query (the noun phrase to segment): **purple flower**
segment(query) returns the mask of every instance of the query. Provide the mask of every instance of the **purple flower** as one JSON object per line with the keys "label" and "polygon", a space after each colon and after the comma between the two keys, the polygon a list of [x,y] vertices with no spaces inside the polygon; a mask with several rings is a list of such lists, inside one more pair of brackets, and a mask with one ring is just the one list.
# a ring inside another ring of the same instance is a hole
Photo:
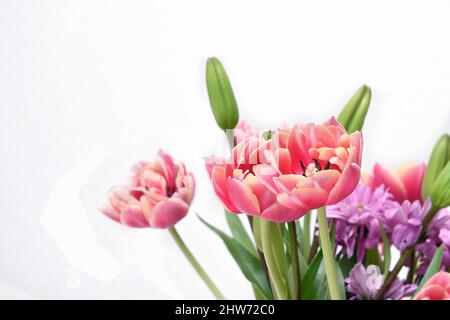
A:
{"label": "purple flower", "polygon": [[444,244],[444,251],[442,261],[442,266],[449,268],[450,266],[450,210],[446,209],[442,209],[437,214],[430,224],[428,228],[425,241],[416,246],[417,250],[419,253],[419,260],[420,264],[416,271],[418,275],[423,275],[427,269],[438,247],[442,244]]}
{"label": "purple flower", "polygon": [[[345,279],[346,287],[347,291],[353,294],[352,299],[362,300],[365,299],[373,299],[384,283],[384,278],[380,273],[379,267],[375,265],[369,265],[366,270],[363,264],[357,263],[351,271],[349,277]],[[405,285],[403,281],[397,278],[391,286],[384,296],[384,299],[389,300],[399,300],[404,297],[412,294],[416,290],[417,286],[408,284]]]}
{"label": "purple flower", "polygon": [[359,184],[353,192],[346,198],[335,205],[331,205],[327,207],[327,216],[334,221],[335,231],[335,240],[337,244],[344,247],[348,258],[353,257],[356,244],[358,249],[357,256],[359,262],[363,259],[365,249],[375,248],[382,241],[380,233],[379,220],[386,211],[396,208],[396,203],[392,200],[392,195],[385,190],[384,186],[380,186],[374,190],[361,184]]}
{"label": "purple flower", "polygon": [[388,234],[390,234],[391,242],[396,248],[402,252],[407,248],[416,242],[422,230],[422,220],[428,212],[431,206],[431,201],[428,199],[423,205],[417,200],[411,203],[410,201],[406,200],[401,205],[397,204],[393,207],[385,210],[382,221]]}

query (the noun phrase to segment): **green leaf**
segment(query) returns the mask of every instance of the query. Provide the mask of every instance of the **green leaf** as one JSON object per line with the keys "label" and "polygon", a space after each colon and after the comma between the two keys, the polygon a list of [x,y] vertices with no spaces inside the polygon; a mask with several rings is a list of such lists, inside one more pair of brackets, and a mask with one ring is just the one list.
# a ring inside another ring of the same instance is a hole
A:
{"label": "green leaf", "polygon": [[260,290],[266,299],[272,299],[273,297],[271,293],[270,286],[268,282],[263,268],[259,260],[252,254],[240,243],[229,236],[217,228],[213,226],[197,215],[200,221],[220,237],[240,268],[245,277]]}
{"label": "green leaf", "polygon": [[317,284],[317,274],[321,264],[322,260],[322,252],[318,251],[311,262],[302,280],[301,285],[302,299],[309,300],[314,300]]}
{"label": "green leaf", "polygon": [[252,241],[244,227],[242,222],[239,216],[230,212],[225,209],[225,217],[231,231],[233,238],[241,244],[245,248],[256,257],[258,256]]}
{"label": "green leaf", "polygon": [[371,265],[375,265],[381,268],[382,268],[382,264],[381,257],[380,255],[377,247],[369,249],[366,251],[365,260],[365,264],[366,266]]}
{"label": "green leaf", "polygon": [[444,134],[436,143],[433,149],[428,162],[425,172],[422,185],[422,198],[426,199],[430,196],[433,185],[439,174],[445,166],[450,160],[450,137],[448,134]]}
{"label": "green leaf", "polygon": [[381,221],[379,221],[380,231],[380,232],[382,236],[384,249],[383,250],[383,266],[382,268],[384,277],[386,277],[390,270],[391,258],[391,245],[386,232],[383,225]]}
{"label": "green leaf", "polygon": [[439,272],[441,264],[443,253],[444,248],[444,244],[442,244],[436,251],[429,266],[428,267],[415,293],[415,295],[417,295],[425,283],[434,275],[438,272]]}
{"label": "green leaf", "polygon": [[[305,275],[302,280],[302,299],[309,300],[330,300],[330,297],[324,262],[323,261],[322,253],[323,252],[319,251],[314,258],[309,267]],[[341,297],[345,297],[346,293],[345,288],[345,283],[343,273],[339,264],[337,264],[336,270],[339,284],[339,288]]]}
{"label": "green leaf", "polygon": [[351,98],[344,107],[338,117],[338,121],[344,126],[348,133],[351,133],[357,130],[361,130],[363,126],[366,115],[370,104],[371,98],[371,90],[367,85],[363,85]]}
{"label": "green leaf", "polygon": [[239,115],[238,108],[230,82],[225,70],[219,60],[215,56],[208,59],[206,67],[206,81],[209,98],[212,111],[218,126],[224,130],[230,129],[234,129],[239,119]]}
{"label": "green leaf", "polygon": [[353,268],[356,263],[357,263],[355,254],[352,258],[343,257],[339,260],[338,264],[341,270],[343,277],[346,278],[349,276],[350,272]]}

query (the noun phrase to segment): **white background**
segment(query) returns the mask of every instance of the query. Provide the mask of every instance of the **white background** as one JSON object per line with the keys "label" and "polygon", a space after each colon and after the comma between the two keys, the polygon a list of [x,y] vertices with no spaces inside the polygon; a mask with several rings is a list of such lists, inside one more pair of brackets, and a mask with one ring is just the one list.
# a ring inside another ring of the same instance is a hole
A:
{"label": "white background", "polygon": [[212,117],[205,88],[204,68],[207,57],[215,55],[221,59],[231,79],[243,118],[260,127],[269,128],[284,120],[289,123],[325,120],[338,111],[359,85],[368,84],[373,90],[373,100],[365,126],[364,169],[368,171],[376,160],[392,168],[405,161],[426,161],[434,141],[450,127],[450,1],[270,1],[266,0],[236,1],[167,1],[12,1],[0,0],[0,178],[0,298],[212,298],[181,255],[167,232],[156,230],[129,230],[105,219],[97,209],[110,185],[119,183],[127,177],[129,164],[141,159],[151,159],[160,146],[187,163],[197,178],[197,194],[190,216],[177,227],[201,262],[229,298],[251,298],[250,288],[220,241],[195,218],[194,211],[225,229],[223,214],[211,190],[201,157],[221,149],[223,138]]}

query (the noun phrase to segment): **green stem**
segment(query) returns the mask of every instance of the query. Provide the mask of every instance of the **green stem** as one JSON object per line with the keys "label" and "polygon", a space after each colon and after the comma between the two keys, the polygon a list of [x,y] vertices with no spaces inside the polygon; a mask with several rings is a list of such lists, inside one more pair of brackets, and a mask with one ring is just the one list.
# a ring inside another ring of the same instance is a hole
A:
{"label": "green stem", "polygon": [[288,227],[290,235],[290,241],[291,259],[293,268],[294,276],[294,300],[300,300],[301,294],[301,279],[299,262],[298,249],[297,237],[296,226],[295,221],[288,223]]}
{"label": "green stem", "polygon": [[411,254],[410,260],[410,264],[407,276],[407,282],[409,283],[413,283],[414,281],[415,272],[416,268],[416,263],[415,250],[413,250]]}
{"label": "green stem", "polygon": [[281,300],[285,300],[289,299],[287,284],[285,275],[286,275],[285,253],[283,243],[281,232],[279,227],[276,223],[261,219],[261,228],[262,246],[267,265],[275,299]]}
{"label": "green stem", "polygon": [[323,256],[327,278],[330,294],[331,300],[342,300],[340,293],[339,286],[336,269],[336,264],[333,256],[333,252],[330,239],[329,232],[326,215],[326,211],[325,207],[317,209],[318,213],[319,231],[320,240]]}
{"label": "green stem", "polygon": [[169,231],[175,241],[183,253],[197,273],[208,287],[216,298],[220,300],[224,300],[225,298],[218,288],[212,280],[204,270],[195,258],[175,228],[176,227],[170,227]]}
{"label": "green stem", "polygon": [[310,240],[311,242],[310,235],[310,229],[311,217],[311,213],[309,212],[304,216],[303,225],[303,234],[302,232],[303,240],[303,246],[304,250],[303,255],[304,257],[308,257],[310,252],[310,245],[311,247]]}

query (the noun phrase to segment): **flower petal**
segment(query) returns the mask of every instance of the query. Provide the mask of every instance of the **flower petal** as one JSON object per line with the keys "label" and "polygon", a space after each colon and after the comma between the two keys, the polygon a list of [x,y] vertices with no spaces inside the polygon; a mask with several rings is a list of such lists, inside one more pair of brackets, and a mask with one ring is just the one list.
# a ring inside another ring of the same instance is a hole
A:
{"label": "flower petal", "polygon": [[394,199],[399,202],[406,200],[407,194],[402,182],[398,178],[393,175],[386,169],[382,166],[380,164],[376,163],[373,169],[373,177],[374,185],[377,186],[384,184],[388,191],[392,194]]}
{"label": "flower petal", "polygon": [[121,221],[121,223],[131,227],[138,228],[142,228],[149,227],[149,223],[148,222],[145,218],[142,210],[140,206],[131,206],[131,207],[124,209],[120,217]]}
{"label": "flower petal", "polygon": [[252,193],[251,189],[242,182],[234,178],[228,178],[228,190],[230,199],[233,204],[240,212],[245,213],[251,215],[260,215],[260,209],[257,197]]}
{"label": "flower petal", "polygon": [[156,204],[150,214],[149,218],[149,222],[152,227],[155,228],[165,229],[173,226],[187,215],[189,208],[188,204],[178,198],[173,197],[163,201]]}

